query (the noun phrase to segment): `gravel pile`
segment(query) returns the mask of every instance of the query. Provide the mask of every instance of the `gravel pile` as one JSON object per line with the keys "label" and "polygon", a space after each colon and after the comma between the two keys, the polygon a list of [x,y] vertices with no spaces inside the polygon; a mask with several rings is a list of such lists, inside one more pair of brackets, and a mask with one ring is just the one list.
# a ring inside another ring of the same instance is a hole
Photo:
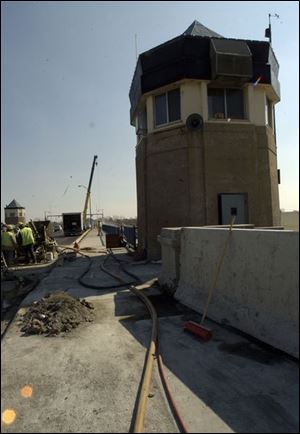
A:
{"label": "gravel pile", "polygon": [[72,329],[77,327],[80,323],[93,321],[94,318],[93,305],[85,300],[78,300],[63,292],[56,292],[46,296],[39,301],[32,304],[28,309],[26,313],[22,315],[20,319],[21,331],[28,335],[31,334],[44,334],[48,336],[54,336],[66,332],[70,332]]}

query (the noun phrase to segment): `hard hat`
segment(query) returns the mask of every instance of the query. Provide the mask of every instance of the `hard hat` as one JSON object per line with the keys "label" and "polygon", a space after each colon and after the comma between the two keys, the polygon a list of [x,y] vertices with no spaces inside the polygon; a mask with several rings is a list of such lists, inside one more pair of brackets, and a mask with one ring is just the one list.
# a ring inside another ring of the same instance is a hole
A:
{"label": "hard hat", "polygon": [[9,231],[13,230],[13,226],[9,224],[7,226],[7,230]]}
{"label": "hard hat", "polygon": [[23,222],[19,222],[18,226],[20,227],[24,227],[24,223]]}

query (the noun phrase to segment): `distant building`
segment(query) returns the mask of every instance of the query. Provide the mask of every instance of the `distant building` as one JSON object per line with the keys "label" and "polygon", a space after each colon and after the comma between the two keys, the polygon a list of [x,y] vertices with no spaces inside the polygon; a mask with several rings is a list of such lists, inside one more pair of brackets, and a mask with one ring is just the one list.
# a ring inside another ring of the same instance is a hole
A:
{"label": "distant building", "polygon": [[21,222],[25,222],[25,208],[22,206],[14,199],[11,203],[4,208],[5,214],[5,223],[7,224],[11,224],[16,225]]}
{"label": "distant building", "polygon": [[136,162],[139,247],[146,250],[149,259],[160,258],[160,246],[157,239],[162,227],[217,225],[230,223],[232,214],[236,214],[236,223],[241,224],[251,223],[263,227],[280,225],[277,158],[274,106],[280,101],[280,85],[278,79],[279,65],[269,42],[225,38],[195,21],[183,34],[139,55],[129,94],[131,106],[130,111],[131,125],[135,126],[137,135]]}
{"label": "distant building", "polygon": [[283,229],[290,230],[299,231],[299,211],[296,210],[292,211],[286,211],[282,210],[281,213],[281,225],[285,228]]}

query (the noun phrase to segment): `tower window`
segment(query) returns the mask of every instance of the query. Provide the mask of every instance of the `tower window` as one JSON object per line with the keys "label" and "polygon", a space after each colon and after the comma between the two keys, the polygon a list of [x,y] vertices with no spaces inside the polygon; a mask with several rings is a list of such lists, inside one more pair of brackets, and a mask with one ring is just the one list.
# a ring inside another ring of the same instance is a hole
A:
{"label": "tower window", "polygon": [[139,135],[147,134],[147,112],[145,107],[144,109],[138,112],[136,130],[136,134]]}
{"label": "tower window", "polygon": [[272,128],[273,128],[273,108],[272,103],[266,96],[266,115],[267,125]]}
{"label": "tower window", "polygon": [[176,89],[169,92],[159,95],[155,97],[155,125],[158,126],[180,120],[181,119],[180,102],[180,89]]}
{"label": "tower window", "polygon": [[212,88],[208,88],[208,100],[209,118],[216,119],[245,119],[244,104],[243,89],[234,89]]}

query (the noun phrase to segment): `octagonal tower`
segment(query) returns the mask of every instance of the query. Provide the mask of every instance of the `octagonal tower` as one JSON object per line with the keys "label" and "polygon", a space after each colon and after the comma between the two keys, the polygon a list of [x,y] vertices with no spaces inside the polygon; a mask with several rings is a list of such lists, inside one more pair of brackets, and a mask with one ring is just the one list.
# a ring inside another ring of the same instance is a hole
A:
{"label": "octagonal tower", "polygon": [[280,99],[280,88],[278,78],[279,65],[269,42],[225,38],[195,21],[182,35],[139,55],[129,95],[131,104],[130,116],[137,135],[136,160],[139,248],[145,250],[149,259],[159,259],[160,247],[157,237],[163,227],[217,225],[230,223],[232,214],[236,214],[236,224],[252,223],[259,227],[280,226],[277,159],[274,106]]}

